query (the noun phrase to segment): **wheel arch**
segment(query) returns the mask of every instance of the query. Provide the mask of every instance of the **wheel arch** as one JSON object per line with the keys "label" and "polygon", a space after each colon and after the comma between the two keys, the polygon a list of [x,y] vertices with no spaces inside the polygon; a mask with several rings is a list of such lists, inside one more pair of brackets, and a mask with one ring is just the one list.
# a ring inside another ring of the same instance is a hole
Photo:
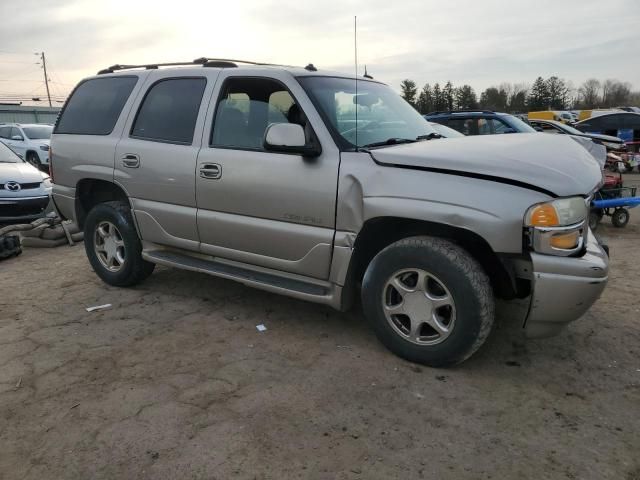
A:
{"label": "wheel arch", "polygon": [[353,296],[362,280],[367,267],[375,255],[392,243],[407,237],[425,235],[447,239],[452,241],[468,251],[480,264],[490,278],[495,295],[500,298],[510,299],[518,296],[515,275],[508,263],[504,262],[502,257],[496,253],[485,239],[476,233],[467,229],[430,221],[396,217],[383,216],[369,219],[364,223],[355,240],[345,281],[345,291],[346,297],[343,302],[346,308],[353,300]]}
{"label": "wheel arch", "polygon": [[129,198],[124,189],[115,183],[110,181],[91,178],[85,178],[77,182],[76,187],[76,197],[75,208],[76,218],[79,228],[83,228],[86,217],[89,212],[95,205],[106,202],[113,201],[122,201],[130,204]]}

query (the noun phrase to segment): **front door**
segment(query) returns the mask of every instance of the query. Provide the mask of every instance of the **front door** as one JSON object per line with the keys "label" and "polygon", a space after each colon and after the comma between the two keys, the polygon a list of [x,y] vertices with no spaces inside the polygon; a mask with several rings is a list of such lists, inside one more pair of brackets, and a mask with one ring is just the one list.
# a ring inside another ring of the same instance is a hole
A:
{"label": "front door", "polygon": [[[258,76],[225,72],[220,77],[207,120],[209,129],[198,157],[196,183],[198,210],[198,226],[202,252],[232,260],[322,279],[328,278],[335,225],[335,208],[339,162],[339,153],[301,87],[290,77],[274,72],[273,77],[265,78],[263,69]],[[304,126],[308,141],[320,142],[323,154],[316,158],[304,158],[300,155],[269,152],[263,148],[263,138],[268,124],[281,122],[297,123]]]}
{"label": "front door", "polygon": [[149,75],[145,88],[146,93],[136,103],[127,121],[124,133],[116,148],[115,159],[115,178],[126,190],[131,200],[141,237],[145,241],[197,251],[199,243],[196,221],[195,175],[197,154],[201,144],[202,130],[208,102],[201,100],[212,91],[218,72],[205,71],[201,73],[192,77],[171,77],[172,72],[160,70]]}

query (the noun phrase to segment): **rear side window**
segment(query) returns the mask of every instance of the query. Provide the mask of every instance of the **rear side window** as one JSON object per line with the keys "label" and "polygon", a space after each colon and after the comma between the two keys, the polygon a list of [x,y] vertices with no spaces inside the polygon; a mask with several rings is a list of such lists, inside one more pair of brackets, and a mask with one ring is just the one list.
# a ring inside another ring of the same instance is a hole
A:
{"label": "rear side window", "polygon": [[188,145],[192,143],[196,121],[207,79],[201,78],[178,78],[162,80],[154,84],[147,93],[137,114],[131,133],[132,137],[149,140]]}
{"label": "rear side window", "polygon": [[85,81],[78,86],[62,111],[55,128],[54,133],[65,134],[109,135],[112,131],[122,110],[138,79],[136,76],[98,78]]}

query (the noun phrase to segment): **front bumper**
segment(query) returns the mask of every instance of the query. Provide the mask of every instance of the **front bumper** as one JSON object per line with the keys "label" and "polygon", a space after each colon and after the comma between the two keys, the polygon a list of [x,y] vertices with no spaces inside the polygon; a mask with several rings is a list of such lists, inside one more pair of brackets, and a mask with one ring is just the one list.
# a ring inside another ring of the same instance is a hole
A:
{"label": "front bumper", "polygon": [[600,296],[608,281],[608,256],[591,231],[588,232],[587,251],[582,257],[561,257],[531,253],[532,269],[532,294],[529,312],[524,324],[526,336],[535,338],[553,336],[569,323],[581,317]]}
{"label": "front bumper", "polygon": [[27,223],[44,216],[46,208],[50,200],[50,196],[37,196],[33,197],[0,197],[0,223]]}

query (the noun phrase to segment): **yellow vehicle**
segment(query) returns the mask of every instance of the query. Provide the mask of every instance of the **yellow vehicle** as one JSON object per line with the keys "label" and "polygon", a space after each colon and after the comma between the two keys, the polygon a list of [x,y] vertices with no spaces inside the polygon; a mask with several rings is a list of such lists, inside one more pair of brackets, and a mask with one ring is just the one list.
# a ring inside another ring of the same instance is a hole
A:
{"label": "yellow vehicle", "polygon": [[567,124],[574,123],[574,118],[569,112],[559,111],[535,111],[528,113],[528,120],[547,120],[558,121]]}

